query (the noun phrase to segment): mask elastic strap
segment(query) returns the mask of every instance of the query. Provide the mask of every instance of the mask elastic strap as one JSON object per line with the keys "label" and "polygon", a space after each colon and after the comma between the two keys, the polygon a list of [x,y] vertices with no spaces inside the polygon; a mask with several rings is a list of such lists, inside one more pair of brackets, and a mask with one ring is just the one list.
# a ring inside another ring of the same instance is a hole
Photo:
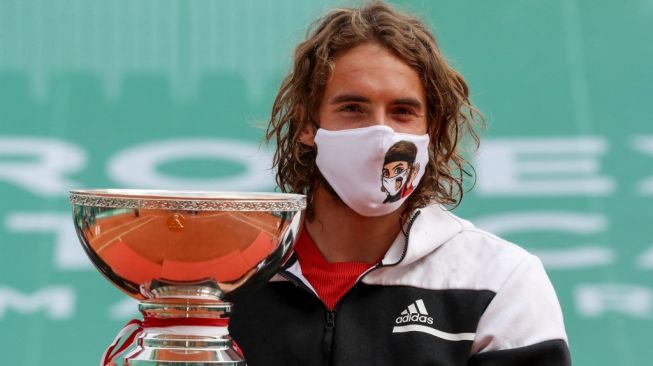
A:
{"label": "mask elastic strap", "polygon": [[315,129],[316,131],[321,128],[320,127],[319,125],[312,116],[313,115],[309,115],[308,118],[309,121]]}

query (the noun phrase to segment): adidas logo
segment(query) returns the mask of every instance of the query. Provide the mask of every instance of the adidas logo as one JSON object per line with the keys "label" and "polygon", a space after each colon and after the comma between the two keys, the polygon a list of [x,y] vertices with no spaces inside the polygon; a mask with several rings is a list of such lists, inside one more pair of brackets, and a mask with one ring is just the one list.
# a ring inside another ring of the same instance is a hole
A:
{"label": "adidas logo", "polygon": [[401,312],[400,316],[397,317],[395,321],[396,324],[416,323],[421,323],[431,325],[433,325],[433,318],[428,316],[429,315],[422,299],[420,299],[409,305],[406,309]]}
{"label": "adidas logo", "polygon": [[392,332],[396,334],[403,334],[416,332],[426,334],[449,341],[473,341],[475,338],[475,333],[451,333],[433,328],[434,320],[429,315],[422,299],[419,299],[407,306],[396,319]]}

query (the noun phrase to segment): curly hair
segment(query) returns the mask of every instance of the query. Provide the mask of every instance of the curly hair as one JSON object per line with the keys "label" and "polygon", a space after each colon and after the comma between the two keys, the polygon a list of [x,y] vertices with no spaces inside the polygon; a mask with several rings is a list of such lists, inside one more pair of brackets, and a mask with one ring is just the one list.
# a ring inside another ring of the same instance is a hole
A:
{"label": "curly hair", "polygon": [[433,202],[455,207],[459,204],[464,192],[462,179],[473,176],[473,169],[464,158],[459,144],[464,135],[471,137],[477,148],[480,140],[474,129],[474,125],[481,120],[479,113],[470,102],[468,85],[461,75],[448,65],[438,47],[436,40],[425,25],[414,17],[399,12],[381,1],[372,1],[359,8],[338,8],[330,11],[309,28],[306,39],[295,48],[292,68],[281,85],[273,105],[266,136],[266,141],[276,140],[277,144],[273,164],[276,169],[276,181],[282,191],[306,194],[309,203],[308,220],[313,216],[310,207],[317,182],[324,181],[315,163],[316,149],[301,143],[298,138],[302,132],[317,125],[316,115],[327,83],[334,67],[334,55],[365,43],[378,43],[399,57],[417,72],[426,90],[428,132],[430,136],[429,159],[424,176],[415,191],[407,201],[403,217],[417,208]]}

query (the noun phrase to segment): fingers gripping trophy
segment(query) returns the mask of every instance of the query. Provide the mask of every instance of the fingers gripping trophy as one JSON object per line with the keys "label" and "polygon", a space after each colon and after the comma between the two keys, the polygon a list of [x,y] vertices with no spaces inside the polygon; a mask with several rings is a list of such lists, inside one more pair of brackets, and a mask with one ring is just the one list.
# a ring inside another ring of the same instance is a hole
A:
{"label": "fingers gripping trophy", "polygon": [[139,308],[144,320],[134,319],[125,326],[103,355],[101,365],[245,365],[244,356],[229,336],[227,328],[232,305],[224,299],[267,281],[288,258],[302,222],[302,210],[307,206],[304,195],[273,193],[235,193],[126,190],[73,190],[70,195],[76,231],[85,251],[98,270],[112,283],[130,296],[140,301]]}

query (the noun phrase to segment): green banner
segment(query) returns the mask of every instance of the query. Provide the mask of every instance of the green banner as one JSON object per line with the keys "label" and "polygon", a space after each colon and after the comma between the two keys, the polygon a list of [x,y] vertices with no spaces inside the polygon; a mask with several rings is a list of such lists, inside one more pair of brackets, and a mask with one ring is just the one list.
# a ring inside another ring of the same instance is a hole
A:
{"label": "green banner", "polygon": [[[35,0],[0,0],[0,365],[94,365],[123,324],[136,315],[136,304],[107,282],[85,257],[74,232],[66,191],[71,188],[112,187],[267,191],[275,189],[270,166],[271,148],[260,143],[275,91],[289,66],[294,45],[303,38],[308,23],[331,7],[350,3],[317,1]],[[530,250],[543,260],[561,299],[575,365],[646,365],[653,356],[649,335],[653,320],[653,141],[651,90],[653,83],[653,2],[646,0],[610,1],[569,0],[441,1],[395,1],[431,25],[447,58],[466,78],[489,126],[474,164],[479,180],[455,213]]]}

